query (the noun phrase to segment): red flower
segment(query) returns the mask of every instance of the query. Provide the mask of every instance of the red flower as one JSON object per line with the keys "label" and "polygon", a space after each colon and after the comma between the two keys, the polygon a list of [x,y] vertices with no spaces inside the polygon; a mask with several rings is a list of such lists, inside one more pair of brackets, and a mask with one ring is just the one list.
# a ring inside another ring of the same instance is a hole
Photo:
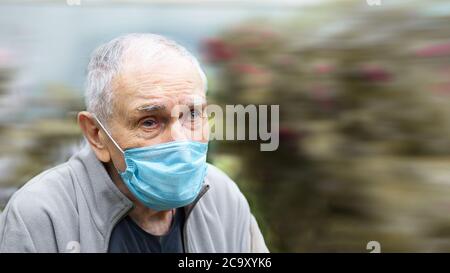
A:
{"label": "red flower", "polygon": [[285,127],[282,127],[279,129],[279,133],[280,141],[287,142],[293,142],[298,140],[301,136],[300,134],[289,128]]}
{"label": "red flower", "polygon": [[231,47],[229,46],[223,41],[219,39],[212,38],[204,41],[202,47],[206,56],[207,61],[212,62],[217,62],[226,61],[232,59],[235,55],[235,54]]}
{"label": "red flower", "polygon": [[388,71],[381,67],[373,65],[367,65],[362,67],[361,72],[364,79],[371,81],[377,82],[384,81],[388,81],[392,79],[392,75]]}

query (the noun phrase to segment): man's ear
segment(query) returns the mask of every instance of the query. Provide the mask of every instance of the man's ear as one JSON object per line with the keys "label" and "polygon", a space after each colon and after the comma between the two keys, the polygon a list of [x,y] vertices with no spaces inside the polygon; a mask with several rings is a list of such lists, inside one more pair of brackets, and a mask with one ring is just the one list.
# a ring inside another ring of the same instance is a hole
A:
{"label": "man's ear", "polygon": [[78,112],[78,123],[85,137],[99,160],[105,163],[111,161],[111,155],[108,149],[107,140],[104,133],[99,128],[92,114],[86,111]]}

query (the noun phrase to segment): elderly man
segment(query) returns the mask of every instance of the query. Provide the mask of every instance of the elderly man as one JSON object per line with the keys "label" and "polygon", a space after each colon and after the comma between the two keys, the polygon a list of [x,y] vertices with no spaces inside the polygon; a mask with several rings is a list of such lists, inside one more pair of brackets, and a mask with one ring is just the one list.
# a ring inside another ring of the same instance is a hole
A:
{"label": "elderly man", "polygon": [[208,121],[205,111],[206,78],[195,58],[185,49],[169,39],[154,34],[130,34],[115,39],[99,47],[92,55],[87,71],[86,101],[87,111],[79,112],[78,121],[88,144],[64,164],[46,171],[34,178],[13,195],[0,218],[0,252],[6,252],[244,252],[267,252],[263,237],[244,197],[234,182],[215,167],[206,163],[206,155],[208,144]]}

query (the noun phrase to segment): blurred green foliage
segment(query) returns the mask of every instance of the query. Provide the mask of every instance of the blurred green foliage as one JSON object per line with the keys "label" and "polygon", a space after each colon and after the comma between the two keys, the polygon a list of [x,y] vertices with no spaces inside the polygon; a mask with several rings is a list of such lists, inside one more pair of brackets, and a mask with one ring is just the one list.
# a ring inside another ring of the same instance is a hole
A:
{"label": "blurred green foliage", "polygon": [[450,173],[448,166],[450,151],[449,95],[450,49],[450,12],[427,13],[426,10],[438,10],[444,1],[417,4],[407,3],[375,8],[353,2],[337,3],[312,8],[303,16],[289,21],[269,24],[259,21],[252,21],[227,30],[217,37],[205,40],[204,47],[205,58],[217,69],[216,84],[212,87],[214,101],[223,104],[280,104],[280,148],[274,152],[260,152],[258,143],[246,141],[216,143],[217,154],[212,154],[213,162],[224,165],[248,196],[272,251],[324,252],[366,252],[366,243],[375,240],[380,242],[382,251],[450,251],[450,220],[447,216],[450,208]]}

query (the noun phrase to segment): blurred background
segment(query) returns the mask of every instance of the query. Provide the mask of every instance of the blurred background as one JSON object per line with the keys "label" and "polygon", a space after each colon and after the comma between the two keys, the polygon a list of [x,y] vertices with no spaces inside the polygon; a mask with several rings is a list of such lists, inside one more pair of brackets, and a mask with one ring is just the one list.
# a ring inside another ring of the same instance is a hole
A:
{"label": "blurred background", "polygon": [[65,161],[79,148],[82,137],[75,118],[77,111],[85,109],[82,98],[85,70],[90,52],[98,45],[119,35],[131,32],[150,32],[165,35],[184,45],[198,57],[209,78],[208,102],[219,104],[280,104],[280,146],[276,152],[260,152],[260,143],[253,141],[212,141],[208,160],[221,168],[235,180],[247,197],[272,252],[368,252],[366,246],[369,241],[379,241],[382,252],[450,252],[450,1],[415,1],[377,0],[321,1],[270,1],[182,0],[160,1],[110,1],[64,0],[59,1],[0,1],[0,211],[12,194],[32,177],[44,170]]}

